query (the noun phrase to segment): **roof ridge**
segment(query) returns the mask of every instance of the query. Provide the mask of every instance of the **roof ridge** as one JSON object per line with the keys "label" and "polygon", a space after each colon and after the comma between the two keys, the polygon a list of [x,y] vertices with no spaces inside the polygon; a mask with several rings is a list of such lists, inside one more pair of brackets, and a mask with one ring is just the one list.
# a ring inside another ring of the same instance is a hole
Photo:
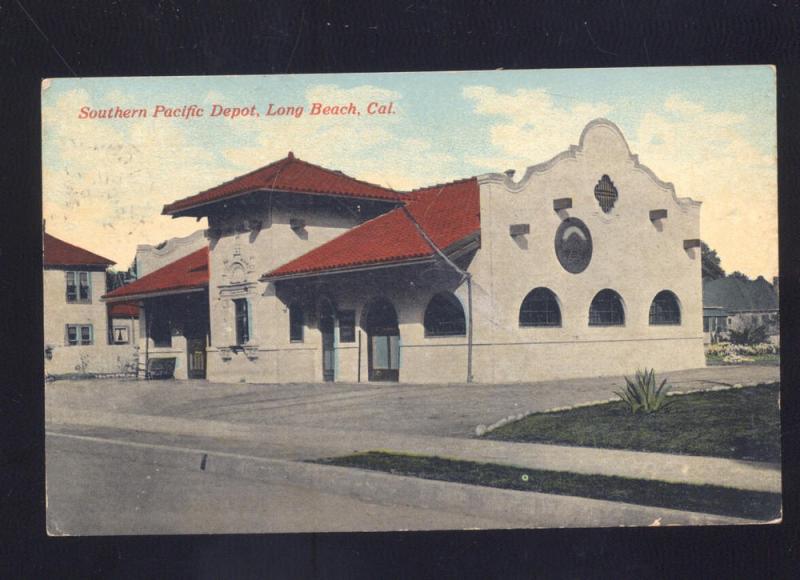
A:
{"label": "roof ridge", "polygon": [[352,176],[339,170],[334,170],[312,162],[304,160],[293,155],[287,158],[294,162],[298,162],[307,165],[311,166],[322,171],[352,180],[362,184],[383,189],[394,193],[407,194],[408,192],[401,190],[397,190],[393,188],[366,181]]}
{"label": "roof ridge", "polygon": [[230,179],[201,191],[177,200],[167,204],[165,204],[164,209],[202,195],[243,178],[253,175],[264,170],[278,165],[282,163],[286,163],[292,161],[294,157],[287,156],[252,170],[246,173],[234,177]]}
{"label": "roof ridge", "polygon": [[413,193],[431,189],[453,185],[473,180],[478,178],[475,176],[471,176],[469,177],[461,178],[450,181],[412,189],[407,192],[409,193]]}

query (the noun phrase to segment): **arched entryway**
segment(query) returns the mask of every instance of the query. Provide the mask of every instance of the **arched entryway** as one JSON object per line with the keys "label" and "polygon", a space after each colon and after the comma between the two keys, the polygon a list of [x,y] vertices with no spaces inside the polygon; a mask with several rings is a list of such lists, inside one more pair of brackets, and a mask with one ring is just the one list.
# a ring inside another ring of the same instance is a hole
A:
{"label": "arched entryway", "polygon": [[396,311],[391,303],[386,298],[378,298],[368,304],[365,315],[365,321],[363,325],[368,337],[368,349],[369,381],[392,381],[397,382],[399,378],[400,356],[400,336]]}
{"label": "arched entryway", "polygon": [[324,298],[320,301],[319,308],[320,315],[319,328],[321,333],[322,343],[322,359],[323,380],[327,382],[335,381],[335,340],[334,336],[336,311],[330,300]]}

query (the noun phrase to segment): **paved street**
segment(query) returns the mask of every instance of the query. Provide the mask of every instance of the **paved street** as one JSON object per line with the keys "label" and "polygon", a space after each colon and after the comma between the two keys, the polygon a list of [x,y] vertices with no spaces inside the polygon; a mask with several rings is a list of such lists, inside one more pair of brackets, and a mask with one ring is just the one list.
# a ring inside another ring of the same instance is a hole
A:
{"label": "paved street", "polygon": [[[371,430],[445,436],[472,436],[478,424],[489,424],[511,415],[615,397],[614,391],[624,386],[623,377],[602,377],[521,384],[497,385],[459,384],[447,385],[345,384],[340,383],[271,385],[253,384],[221,384],[202,381],[118,381],[112,380],[60,381],[48,384],[46,390],[46,408],[89,410],[215,420],[236,423],[281,424],[339,429]],[[691,390],[722,385],[779,381],[779,368],[772,366],[720,366],[665,374],[676,390]]]}
{"label": "paved street", "polygon": [[161,466],[140,462],[126,462],[123,466],[115,457],[59,449],[56,442],[48,441],[47,472],[48,482],[48,530],[51,535],[81,535],[304,532],[316,527],[330,531],[389,531],[407,529],[451,529],[474,528],[488,529],[508,527],[505,522],[463,514],[405,506],[386,506],[297,486],[279,485],[195,470]]}
{"label": "paved street", "polygon": [[[506,497],[500,491],[382,474],[366,476],[362,471],[341,469],[332,481],[315,474],[313,485],[304,478],[309,465],[297,461],[372,449],[388,449],[507,463],[517,456],[513,445],[474,439],[475,425],[488,424],[513,414],[606,399],[622,384],[623,377],[613,377],[513,385],[469,385],[303,384],[281,385],[217,384],[200,381],[60,381],[46,385],[48,518],[51,534],[87,534],[370,530],[514,527],[520,525],[647,525],[661,516],[650,509],[562,496]],[[667,480],[708,482],[734,474],[751,489],[770,489],[779,484],[779,473],[761,473],[762,466],[734,465],[726,460],[711,468],[702,461],[681,461],[678,468],[670,468],[668,458],[651,457],[600,460],[587,450],[583,455],[552,446],[528,447],[515,461],[532,468],[569,469],[571,460],[577,472],[617,474],[617,467],[631,467],[622,475],[660,478],[669,471]],[[779,367],[711,367],[669,375],[676,391],[739,384],[778,381]],[[206,453],[216,465],[234,462],[217,473],[160,461],[178,448],[198,459]],[[696,514],[678,512],[664,515],[672,523],[721,523]],[[241,476],[252,461],[263,462],[260,479]],[[109,442],[112,452],[95,453]]]}

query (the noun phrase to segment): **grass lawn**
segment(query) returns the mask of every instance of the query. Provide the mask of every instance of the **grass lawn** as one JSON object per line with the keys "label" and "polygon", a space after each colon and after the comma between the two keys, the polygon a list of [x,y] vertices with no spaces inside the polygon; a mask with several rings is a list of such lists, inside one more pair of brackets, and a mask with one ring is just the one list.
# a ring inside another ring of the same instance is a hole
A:
{"label": "grass lawn", "polygon": [[375,451],[334,458],[318,460],[318,463],[373,470],[428,479],[499,488],[567,495],[746,518],[768,520],[776,518],[780,515],[781,499],[779,494],[739,490],[716,486],[681,484],[610,476],[578,474],[566,472],[537,470],[501,465],[448,459],[432,456],[408,455]]}
{"label": "grass lawn", "polygon": [[727,362],[723,360],[723,356],[711,354],[706,354],[706,363],[710,366],[731,366],[752,365],[775,366],[780,366],[780,354],[769,354],[748,356],[754,360],[733,363]]}
{"label": "grass lawn", "polygon": [[779,382],[723,391],[695,393],[670,397],[675,402],[660,412],[649,414],[632,414],[621,401],[551,413],[537,413],[489,432],[485,437],[498,440],[521,442],[554,443],[590,447],[625,449],[695,455],[702,455],[770,462],[780,462],[780,445]]}

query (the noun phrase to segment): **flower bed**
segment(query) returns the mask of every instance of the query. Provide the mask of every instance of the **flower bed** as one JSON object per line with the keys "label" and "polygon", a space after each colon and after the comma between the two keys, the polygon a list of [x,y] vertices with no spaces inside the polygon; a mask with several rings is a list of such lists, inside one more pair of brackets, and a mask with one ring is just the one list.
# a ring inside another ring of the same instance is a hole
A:
{"label": "flower bed", "polygon": [[714,344],[707,345],[705,351],[707,357],[729,364],[738,364],[750,362],[754,362],[757,357],[780,355],[780,347],[771,343],[761,343],[753,345],[746,345],[723,342]]}

